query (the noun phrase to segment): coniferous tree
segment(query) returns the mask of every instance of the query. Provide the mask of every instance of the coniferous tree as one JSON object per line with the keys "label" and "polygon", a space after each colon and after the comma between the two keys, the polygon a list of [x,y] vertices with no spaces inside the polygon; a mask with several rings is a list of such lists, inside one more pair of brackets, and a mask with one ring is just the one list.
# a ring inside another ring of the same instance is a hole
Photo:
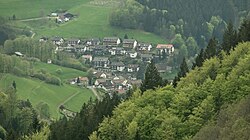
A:
{"label": "coniferous tree", "polygon": [[202,48],[200,52],[198,55],[195,60],[195,63],[193,65],[192,69],[194,69],[197,65],[197,67],[201,67],[203,62],[204,62],[204,51]]}
{"label": "coniferous tree", "polygon": [[186,76],[186,75],[189,71],[188,66],[184,57],[183,60],[180,66],[180,71],[179,71],[177,76],[174,78],[173,83],[173,87],[176,87],[177,86],[177,82],[181,80],[179,79]]}
{"label": "coniferous tree", "polygon": [[229,23],[226,30],[225,31],[223,37],[223,41],[221,47],[221,49],[225,51],[226,53],[230,53],[228,52],[237,45],[237,33],[233,26],[232,22],[229,22]]}
{"label": "coniferous tree", "polygon": [[207,59],[211,58],[212,57],[217,55],[218,49],[218,42],[214,37],[211,39],[210,40],[206,49],[205,48],[204,56],[204,60]]}
{"label": "coniferous tree", "polygon": [[154,89],[162,85],[162,78],[159,73],[153,61],[150,62],[152,63],[149,63],[146,69],[145,76],[145,77],[142,83],[141,88],[140,88],[142,92],[143,92],[149,89]]}
{"label": "coniferous tree", "polygon": [[238,41],[241,42],[250,41],[250,19],[245,19],[241,25],[239,31],[239,36]]}

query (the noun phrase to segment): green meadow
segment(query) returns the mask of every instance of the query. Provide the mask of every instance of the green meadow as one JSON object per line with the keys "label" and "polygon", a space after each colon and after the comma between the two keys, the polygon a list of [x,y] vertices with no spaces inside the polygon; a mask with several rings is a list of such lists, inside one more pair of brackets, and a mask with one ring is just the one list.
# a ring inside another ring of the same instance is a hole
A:
{"label": "green meadow", "polygon": [[[91,90],[84,88],[80,88],[76,86],[72,86],[67,84],[63,84],[62,86],[51,85],[39,80],[31,78],[18,77],[10,74],[2,74],[0,82],[0,89],[3,90],[11,86],[12,82],[15,81],[17,85],[17,91],[16,93],[19,99],[25,100],[29,99],[29,100],[35,108],[38,104],[44,103],[48,104],[49,108],[49,112],[51,116],[51,118],[58,119],[60,115],[58,109],[58,107],[62,104],[66,106],[69,109],[73,111],[80,111],[81,108],[84,102],[87,102],[90,98],[95,99],[95,96],[93,95]],[[53,74],[53,73],[56,69],[60,68],[67,74],[63,75],[64,80],[69,78],[78,76],[79,75],[83,75],[86,73],[72,69],[60,67],[59,66],[46,64],[38,63],[35,69],[43,68],[47,69],[47,71]]]}
{"label": "green meadow", "polygon": [[[25,21],[15,20],[16,26],[30,29],[36,33],[35,38],[38,38],[42,36],[46,36],[50,37],[55,36],[61,36],[67,38],[73,37],[86,38],[90,38],[97,37],[102,38],[106,36],[117,36],[123,38],[126,33],[129,38],[134,38],[140,41],[145,42],[150,42],[155,44],[162,43],[167,43],[166,40],[152,33],[150,33],[140,30],[136,30],[116,28],[109,25],[109,15],[114,9],[117,5],[114,1],[114,5],[112,5],[112,0],[77,0],[42,0],[0,0],[0,16],[8,17],[12,17],[13,14],[15,14],[17,19],[25,19],[41,17],[45,16],[58,9],[64,9],[71,13],[78,15],[75,19],[63,24],[56,24],[54,19],[42,19]],[[93,1],[97,3],[109,1],[110,3],[106,5],[99,5],[93,4]]]}
{"label": "green meadow", "polygon": [[[35,62],[33,65],[34,69],[37,71],[38,71],[42,69],[49,73],[49,74],[54,75],[58,77],[62,80],[64,81],[70,79],[75,78],[80,76],[83,77],[87,75],[87,72],[85,72],[74,69],[69,68],[56,65],[52,64],[48,64],[40,62]],[[60,74],[56,72],[58,70],[60,69],[63,72]]]}

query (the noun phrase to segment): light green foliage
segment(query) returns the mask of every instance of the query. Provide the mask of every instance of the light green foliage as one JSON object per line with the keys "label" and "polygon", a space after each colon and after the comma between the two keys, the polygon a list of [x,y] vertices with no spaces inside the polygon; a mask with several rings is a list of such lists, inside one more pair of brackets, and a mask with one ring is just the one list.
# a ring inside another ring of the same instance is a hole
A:
{"label": "light green foliage", "polygon": [[[181,79],[176,89],[168,87],[157,89],[156,91],[150,90],[145,91],[143,95],[136,93],[131,99],[120,104],[113,112],[113,116],[105,119],[100,125],[97,133],[95,133],[90,137],[104,139],[146,139],[191,139],[202,127],[210,122],[213,122],[213,119],[221,109],[223,105],[232,103],[241,99],[250,93],[250,75],[249,58],[250,54],[249,49],[250,43],[245,43],[237,46],[234,51],[229,52],[231,55],[222,56],[229,59],[220,60],[216,57],[205,61],[202,67],[196,68],[192,71],[184,78]],[[237,139],[235,138],[247,139],[249,128],[249,119],[242,118],[242,117],[232,123],[224,126],[231,125],[229,127],[216,132],[221,126],[212,127],[213,124],[208,126],[199,136],[200,139],[205,138],[204,136],[213,135],[210,137],[206,137],[207,139],[216,138],[220,133],[225,134],[218,138],[231,139]],[[242,116],[249,112],[249,106],[243,106],[234,115],[235,117],[239,115]],[[232,113],[229,108],[222,114],[225,119],[221,120],[219,119],[218,125],[224,125],[228,119],[226,115]],[[201,134],[208,132],[208,133],[203,135]],[[229,134],[228,132],[234,132]]]}
{"label": "light green foliage", "polygon": [[44,126],[40,131],[41,132],[36,132],[29,136],[25,136],[24,139],[25,140],[47,140],[49,136],[50,132],[50,130],[48,126]]}
{"label": "light green foliage", "polygon": [[185,41],[183,39],[181,34],[176,34],[174,39],[172,43],[173,43],[176,48],[179,48],[183,45],[185,45]]}
{"label": "light green foliage", "polygon": [[188,56],[190,57],[195,55],[198,51],[198,46],[196,40],[192,37],[188,37],[188,39],[186,41],[187,48],[188,52]]}

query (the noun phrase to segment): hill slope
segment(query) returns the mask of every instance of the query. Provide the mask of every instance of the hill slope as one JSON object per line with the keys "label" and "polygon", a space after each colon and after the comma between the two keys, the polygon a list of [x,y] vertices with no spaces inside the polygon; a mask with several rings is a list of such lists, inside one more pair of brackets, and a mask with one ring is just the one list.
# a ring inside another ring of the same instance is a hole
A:
{"label": "hill slope", "polygon": [[189,73],[186,77],[181,79],[176,89],[169,86],[159,89],[155,91],[151,90],[147,91],[141,96],[140,92],[136,92],[131,99],[120,104],[113,112],[114,115],[105,119],[99,126],[98,133],[94,133],[91,137],[91,139],[141,139],[190,139],[206,124],[213,118],[215,117],[217,112],[220,111],[221,106],[232,103],[243,98],[250,93],[250,67],[249,63],[250,59],[250,43],[248,42],[237,46],[234,51],[230,51],[230,55],[223,55],[223,59],[213,58],[206,61],[201,68],[197,68]]}

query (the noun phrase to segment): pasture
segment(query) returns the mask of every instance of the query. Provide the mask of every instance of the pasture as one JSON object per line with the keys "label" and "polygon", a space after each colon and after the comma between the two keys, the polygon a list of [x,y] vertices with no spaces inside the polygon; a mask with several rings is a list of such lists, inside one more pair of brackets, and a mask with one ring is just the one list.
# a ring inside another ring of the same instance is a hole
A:
{"label": "pasture", "polygon": [[[98,0],[71,0],[73,1],[65,0],[42,0],[44,1],[36,0],[12,0],[8,1],[4,0],[0,0],[0,16],[11,17],[15,14],[17,19],[28,19],[36,17],[45,17],[53,11],[60,9],[64,9],[71,13],[78,15],[75,19],[63,24],[56,24],[54,19],[46,19],[22,21],[16,20],[16,26],[30,29],[37,34],[34,38],[38,38],[42,36],[46,36],[50,37],[55,36],[61,36],[67,38],[75,37],[82,38],[92,38],[97,37],[102,38],[106,36],[117,36],[123,38],[126,33],[129,38],[134,38],[142,42],[150,42],[155,44],[162,43],[167,43],[166,40],[152,33],[146,32],[141,30],[123,29],[109,26],[109,16],[114,9],[118,5],[117,1],[111,0],[102,1]],[[107,4],[104,3],[107,2]]]}

